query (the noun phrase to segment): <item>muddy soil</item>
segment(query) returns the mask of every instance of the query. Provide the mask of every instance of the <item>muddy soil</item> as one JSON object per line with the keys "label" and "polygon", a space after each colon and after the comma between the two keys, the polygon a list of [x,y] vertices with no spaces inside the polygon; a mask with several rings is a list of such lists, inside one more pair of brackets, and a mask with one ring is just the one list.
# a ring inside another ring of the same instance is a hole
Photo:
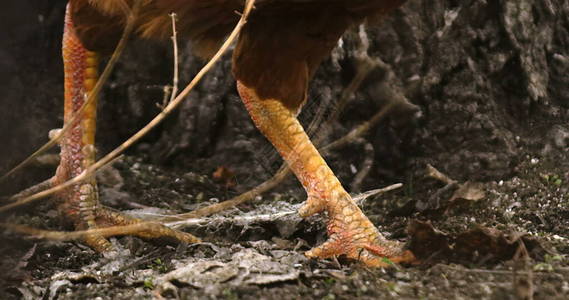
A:
{"label": "muddy soil", "polygon": [[[90,298],[110,299],[183,298],[270,299],[324,298],[417,299],[569,299],[569,4],[565,1],[411,1],[381,23],[349,31],[311,82],[310,99],[299,118],[308,125],[324,106],[324,120],[333,114],[333,107],[359,70],[366,57],[382,61],[369,73],[333,125],[317,127],[314,133],[329,132],[322,145],[340,138],[397,97],[402,104],[365,135],[343,147],[329,152],[326,159],[353,195],[401,182],[399,189],[366,199],[361,205],[365,213],[387,237],[407,242],[421,257],[421,264],[373,270],[344,259],[316,261],[306,259],[302,253],[325,240],[325,219],[321,215],[303,221],[294,213],[306,195],[293,177],[250,202],[214,216],[189,222],[181,228],[201,237],[205,242],[194,245],[166,245],[123,236],[112,240],[116,251],[102,256],[78,242],[54,242],[30,239],[6,230],[0,240],[1,299],[67,299]],[[254,187],[275,174],[282,160],[254,127],[235,92],[228,59],[222,61],[174,115],[99,175],[102,203],[140,217],[186,212],[228,199]],[[0,172],[5,172],[47,140],[47,131],[61,126],[62,70],[58,52],[65,1],[19,1],[7,5],[2,13],[4,27],[0,57],[3,73],[0,119]],[[101,154],[108,152],[160,111],[165,86],[172,80],[172,45],[132,41],[103,93],[99,113],[98,149]],[[52,204],[42,201],[3,215],[1,220],[51,230],[64,230]],[[56,162],[46,157],[0,186],[0,195],[8,195],[52,176]],[[190,55],[191,45],[181,44],[181,82],[186,82],[204,63]],[[428,164],[453,180],[445,182],[428,175]],[[216,176],[222,168],[228,176]]]}

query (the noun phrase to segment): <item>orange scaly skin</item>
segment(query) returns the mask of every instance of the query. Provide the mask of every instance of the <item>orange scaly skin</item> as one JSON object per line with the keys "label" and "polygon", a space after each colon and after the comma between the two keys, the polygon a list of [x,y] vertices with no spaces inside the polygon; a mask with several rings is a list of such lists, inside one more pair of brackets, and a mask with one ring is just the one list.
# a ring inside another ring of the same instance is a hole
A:
{"label": "orange scaly skin", "polygon": [[307,256],[313,258],[328,258],[334,256],[345,255],[349,258],[359,260],[369,266],[383,267],[388,265],[386,258],[393,262],[409,262],[414,260],[414,256],[408,251],[404,251],[398,242],[386,240],[363,213],[343,187],[309,139],[294,113],[287,108],[278,99],[260,99],[254,90],[238,81],[237,85],[239,93],[254,122],[261,132],[268,138],[288,164],[306,190],[308,197],[305,205],[300,209],[299,214],[304,218],[323,211],[328,213],[328,230],[329,240],[323,244],[307,252]]}
{"label": "orange scaly skin", "polygon": [[[65,79],[64,122],[68,123],[84,104],[90,92],[96,84],[98,75],[97,68],[98,63],[97,54],[86,50],[76,36],[68,6],[66,15],[62,48],[64,65]],[[95,177],[59,193],[55,198],[61,215],[72,221],[77,230],[84,230],[117,225],[129,225],[142,222],[141,221],[104,208],[99,204],[97,186]],[[95,160],[96,101],[92,101],[92,103],[88,103],[82,115],[77,119],[61,142],[61,162],[51,182],[54,186],[62,183],[78,175],[93,164]],[[189,243],[200,242],[197,238],[187,233],[173,230],[159,224],[150,224],[145,231],[125,232],[125,234],[133,234],[143,238],[165,238],[176,241]],[[107,239],[99,235],[92,234],[85,236],[85,242],[96,250],[101,252],[111,250],[111,244]]]}

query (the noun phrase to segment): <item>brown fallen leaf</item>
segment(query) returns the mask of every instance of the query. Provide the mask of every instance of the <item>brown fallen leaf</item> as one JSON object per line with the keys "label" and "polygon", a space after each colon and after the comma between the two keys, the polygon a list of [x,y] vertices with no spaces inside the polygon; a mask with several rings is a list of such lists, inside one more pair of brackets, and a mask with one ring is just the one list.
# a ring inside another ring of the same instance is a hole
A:
{"label": "brown fallen leaf", "polygon": [[[422,211],[432,210],[442,212],[446,214],[455,206],[462,204],[469,204],[484,199],[486,195],[483,184],[481,183],[468,181],[461,183],[451,178],[431,165],[429,163],[426,168],[426,176],[438,180],[446,185],[431,195],[426,203],[421,203],[417,208]],[[451,197],[446,200],[444,195],[452,191],[454,190]]]}
{"label": "brown fallen leaf", "polygon": [[416,220],[412,220],[408,225],[407,232],[410,237],[409,248],[418,259],[425,260],[437,259],[440,255],[444,256],[448,256],[448,254],[451,250],[449,244],[449,239],[448,235],[434,228],[429,221],[425,222]]}
{"label": "brown fallen leaf", "polygon": [[426,222],[414,220],[408,225],[407,232],[410,237],[409,248],[418,259],[429,262],[446,261],[474,264],[494,263],[513,259],[520,242],[524,243],[530,256],[535,259],[540,259],[547,251],[542,246],[537,239],[524,233],[505,233],[496,229],[480,226],[474,228],[464,232],[452,235],[444,233],[434,228],[430,222]]}

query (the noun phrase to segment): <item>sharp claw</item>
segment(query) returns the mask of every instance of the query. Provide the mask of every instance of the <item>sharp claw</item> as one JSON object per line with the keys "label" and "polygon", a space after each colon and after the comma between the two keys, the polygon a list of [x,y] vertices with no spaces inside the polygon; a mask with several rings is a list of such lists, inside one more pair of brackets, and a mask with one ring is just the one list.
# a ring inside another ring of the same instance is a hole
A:
{"label": "sharp claw", "polygon": [[[401,243],[394,241],[390,241],[384,238],[375,227],[365,216],[358,207],[347,202],[341,204],[335,205],[331,208],[327,207],[328,213],[332,212],[328,222],[328,229],[329,239],[321,245],[305,253],[306,256],[312,258],[328,258],[343,255],[351,259],[358,260],[371,267],[387,267],[391,266],[395,263],[416,261],[414,255],[409,251],[403,250]],[[305,207],[311,208],[310,203],[319,203],[307,201],[307,205],[302,208],[311,211]]]}
{"label": "sharp claw", "polygon": [[384,256],[377,256],[371,253],[363,247],[356,251],[347,255],[348,257],[362,262],[366,265],[372,267],[387,267],[391,266],[390,259]]}
{"label": "sharp claw", "polygon": [[385,249],[377,245],[373,244],[367,244],[362,247],[377,256],[384,257],[388,256],[388,255],[385,250]]}
{"label": "sharp claw", "polygon": [[343,242],[341,238],[337,235],[331,235],[329,239],[325,243],[310,250],[304,253],[306,256],[312,258],[328,258],[333,256],[337,256],[342,254],[346,251],[343,249]]}
{"label": "sharp claw", "polygon": [[385,240],[377,244],[363,243],[354,235],[345,232],[340,234],[332,234],[328,241],[319,246],[314,248],[304,254],[310,258],[329,258],[335,256],[346,255],[346,257],[359,261],[370,267],[391,267],[394,263],[411,262],[417,261],[415,257],[409,250],[403,250],[398,242],[393,242]]}

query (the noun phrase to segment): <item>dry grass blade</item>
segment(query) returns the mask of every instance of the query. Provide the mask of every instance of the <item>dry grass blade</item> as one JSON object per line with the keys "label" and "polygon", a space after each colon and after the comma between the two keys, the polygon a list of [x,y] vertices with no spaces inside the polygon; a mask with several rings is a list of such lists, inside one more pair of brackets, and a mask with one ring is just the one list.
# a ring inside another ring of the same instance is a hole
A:
{"label": "dry grass blade", "polygon": [[[270,214],[262,214],[246,216],[241,216],[225,217],[221,216],[217,217],[206,217],[202,216],[199,218],[195,215],[188,218],[187,215],[178,215],[178,220],[175,220],[174,216],[170,216],[168,222],[164,225],[174,228],[179,228],[191,226],[206,226],[212,224],[230,223],[235,224],[251,224],[261,222],[273,222],[284,217],[297,214],[297,209],[300,208],[301,204],[297,204],[295,210],[288,210]],[[353,199],[358,204],[370,197],[385,193],[402,187],[402,183],[397,183],[384,188],[371,190],[354,196]]]}
{"label": "dry grass blade", "polygon": [[178,92],[179,76],[179,63],[178,46],[177,39],[176,18],[176,14],[171,12],[170,16],[172,20],[172,34],[171,38],[173,46],[173,51],[174,63],[173,67],[174,72],[173,76],[171,93],[169,101],[163,106],[167,106],[167,104],[175,100]]}
{"label": "dry grass blade", "polygon": [[81,239],[93,234],[99,235],[105,237],[134,234],[147,231],[158,224],[154,222],[141,222],[136,224],[115,226],[86,230],[69,232],[63,231],[57,231],[43,230],[27,226],[4,223],[0,223],[0,227],[3,227],[14,232],[27,235],[33,238],[44,239],[54,241],[64,241]]}

